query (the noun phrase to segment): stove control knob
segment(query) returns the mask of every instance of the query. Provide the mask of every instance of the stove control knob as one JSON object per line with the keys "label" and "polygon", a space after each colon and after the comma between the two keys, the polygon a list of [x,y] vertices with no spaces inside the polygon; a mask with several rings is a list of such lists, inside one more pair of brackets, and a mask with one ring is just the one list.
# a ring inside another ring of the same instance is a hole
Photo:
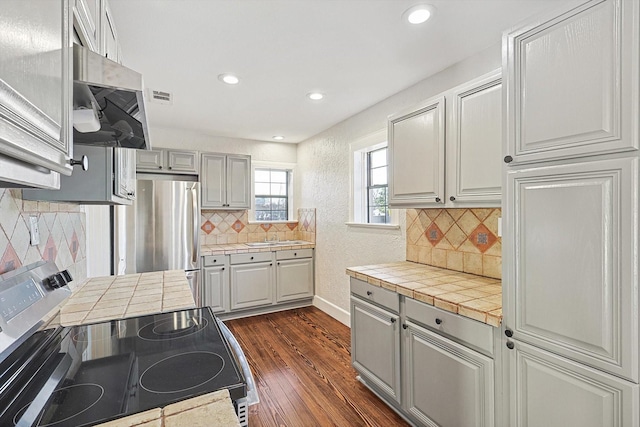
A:
{"label": "stove control knob", "polygon": [[42,282],[45,287],[52,290],[56,288],[55,283],[54,276],[52,276],[44,278]]}
{"label": "stove control knob", "polygon": [[65,284],[67,284],[72,281],[73,281],[73,277],[71,275],[68,270],[64,270],[60,272],[65,281]]}

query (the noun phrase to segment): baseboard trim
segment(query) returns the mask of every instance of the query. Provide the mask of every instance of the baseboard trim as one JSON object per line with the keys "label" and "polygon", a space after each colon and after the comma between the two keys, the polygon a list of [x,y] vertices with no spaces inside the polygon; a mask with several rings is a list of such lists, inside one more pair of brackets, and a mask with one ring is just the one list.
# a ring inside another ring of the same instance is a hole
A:
{"label": "baseboard trim", "polygon": [[321,310],[350,328],[350,313],[334,304],[316,295],[313,299],[313,306],[314,306]]}

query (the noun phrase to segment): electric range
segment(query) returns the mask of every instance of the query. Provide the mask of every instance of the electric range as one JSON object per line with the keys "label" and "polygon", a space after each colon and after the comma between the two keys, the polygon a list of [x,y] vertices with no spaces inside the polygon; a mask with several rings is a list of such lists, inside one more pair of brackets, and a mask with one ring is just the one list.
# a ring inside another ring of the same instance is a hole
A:
{"label": "electric range", "polygon": [[[19,339],[18,345],[10,345],[0,355],[0,426],[89,426],[226,388],[240,412],[246,412],[246,382],[221,328],[225,328],[208,307],[204,307],[80,326],[49,328],[27,333]],[[54,286],[47,286],[47,281],[34,279],[14,278],[0,282],[0,335],[13,327],[12,322],[25,323],[23,314],[65,287],[64,280],[53,281]],[[20,303],[8,302],[10,296]]]}

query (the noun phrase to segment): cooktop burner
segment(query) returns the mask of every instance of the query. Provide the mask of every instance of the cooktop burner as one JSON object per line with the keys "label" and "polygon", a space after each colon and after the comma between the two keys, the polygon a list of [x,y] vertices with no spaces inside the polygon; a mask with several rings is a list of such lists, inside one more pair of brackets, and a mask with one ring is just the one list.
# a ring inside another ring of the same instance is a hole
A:
{"label": "cooktop burner", "polygon": [[153,393],[181,393],[201,386],[215,379],[223,369],[225,364],[223,358],[216,353],[197,351],[170,356],[150,366],[140,377],[140,384],[143,389]]}
{"label": "cooktop burner", "polygon": [[[0,363],[0,383],[7,390],[0,395],[0,426],[17,425],[67,427],[89,426],[226,388],[234,401],[246,397],[246,383],[209,308],[186,310],[95,324],[38,332],[14,352],[15,356]],[[12,371],[16,357],[27,361],[29,368],[17,373]],[[42,391],[50,387],[52,391],[42,399]]]}
{"label": "cooktop burner", "polygon": [[209,323],[207,319],[202,317],[188,317],[176,315],[165,320],[159,321],[145,325],[138,331],[138,335],[141,339],[153,341],[181,338],[195,334],[207,328]]}

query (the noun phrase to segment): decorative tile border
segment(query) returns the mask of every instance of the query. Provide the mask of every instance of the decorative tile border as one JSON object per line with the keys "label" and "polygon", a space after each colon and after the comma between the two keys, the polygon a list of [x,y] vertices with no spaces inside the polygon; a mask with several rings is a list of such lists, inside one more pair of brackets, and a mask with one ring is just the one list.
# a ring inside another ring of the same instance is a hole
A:
{"label": "decorative tile border", "polygon": [[497,227],[498,219],[501,215],[501,209],[482,208],[484,209],[407,209],[407,230],[406,234],[407,246],[406,260],[462,272],[501,279],[501,239],[498,235]]}

